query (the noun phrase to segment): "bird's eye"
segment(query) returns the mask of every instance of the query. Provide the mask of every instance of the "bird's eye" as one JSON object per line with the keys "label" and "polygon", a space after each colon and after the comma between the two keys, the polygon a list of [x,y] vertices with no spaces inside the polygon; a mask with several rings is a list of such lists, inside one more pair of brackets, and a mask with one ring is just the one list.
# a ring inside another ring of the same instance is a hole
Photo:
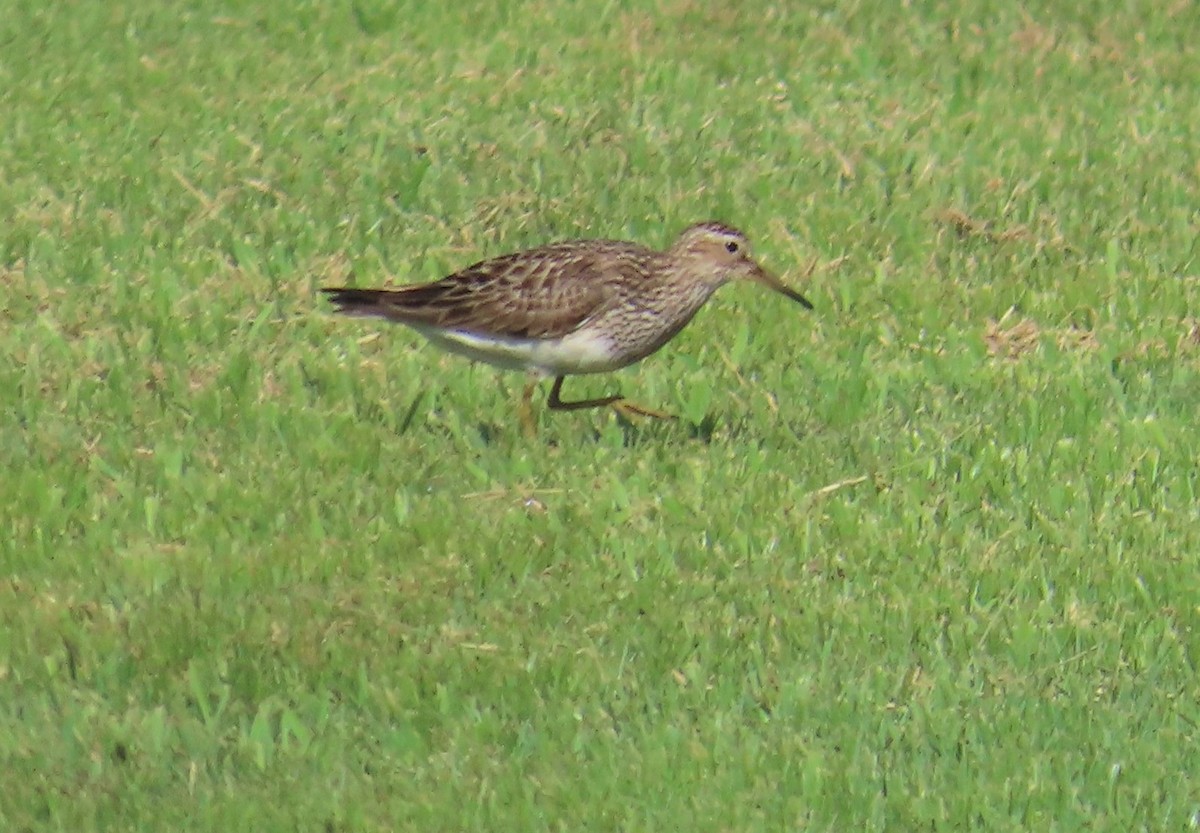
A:
{"label": "bird's eye", "polygon": [[726,250],[730,253],[737,253],[739,249],[738,243],[734,241],[728,241],[725,245]]}

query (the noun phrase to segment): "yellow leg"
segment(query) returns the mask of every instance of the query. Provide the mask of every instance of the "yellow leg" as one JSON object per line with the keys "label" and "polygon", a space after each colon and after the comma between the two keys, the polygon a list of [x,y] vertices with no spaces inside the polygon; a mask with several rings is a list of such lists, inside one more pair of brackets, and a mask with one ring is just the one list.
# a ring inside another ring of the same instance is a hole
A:
{"label": "yellow leg", "polygon": [[560,397],[562,385],[565,377],[560,376],[555,378],[546,405],[552,410],[576,410],[588,408],[610,406],[620,415],[627,419],[633,416],[639,416],[660,419],[673,419],[673,415],[638,405],[618,395],[597,398],[585,400],[563,401]]}
{"label": "yellow leg", "polygon": [[532,406],[532,395],[537,383],[537,378],[531,378],[525,386],[520,404],[518,408],[518,415],[523,431],[527,437],[532,438],[537,434],[536,422],[533,415]]}

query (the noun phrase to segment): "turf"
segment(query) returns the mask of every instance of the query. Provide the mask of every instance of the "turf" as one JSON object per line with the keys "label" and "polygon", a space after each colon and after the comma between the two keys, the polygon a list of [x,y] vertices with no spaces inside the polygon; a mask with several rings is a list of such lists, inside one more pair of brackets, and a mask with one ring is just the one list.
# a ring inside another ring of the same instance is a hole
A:
{"label": "turf", "polygon": [[[1200,26],[1190,4],[831,4],[662,2],[36,3],[2,0],[0,21],[0,709],[0,830],[865,830],[1185,830],[1200,824],[1200,619],[1198,155]],[[439,354],[409,332],[331,316],[318,287],[427,280],[480,258],[555,239],[602,235],[664,245],[686,224],[711,217],[748,230],[761,260],[815,301],[811,314],[753,286],[728,287],[660,355],[618,374],[569,380],[572,397],[621,392],[681,419],[625,425],[606,413],[542,414],[536,441],[518,431],[514,404],[524,379]]]}

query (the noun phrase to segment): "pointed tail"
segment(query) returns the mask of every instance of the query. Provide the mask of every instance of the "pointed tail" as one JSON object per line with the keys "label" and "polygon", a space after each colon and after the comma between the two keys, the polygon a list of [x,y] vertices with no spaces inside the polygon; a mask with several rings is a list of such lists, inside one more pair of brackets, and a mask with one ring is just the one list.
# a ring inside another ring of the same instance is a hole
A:
{"label": "pointed tail", "polygon": [[389,307],[386,301],[389,295],[394,294],[388,290],[375,289],[341,288],[322,288],[322,291],[335,306],[340,313],[357,316],[370,316],[387,317],[389,313]]}

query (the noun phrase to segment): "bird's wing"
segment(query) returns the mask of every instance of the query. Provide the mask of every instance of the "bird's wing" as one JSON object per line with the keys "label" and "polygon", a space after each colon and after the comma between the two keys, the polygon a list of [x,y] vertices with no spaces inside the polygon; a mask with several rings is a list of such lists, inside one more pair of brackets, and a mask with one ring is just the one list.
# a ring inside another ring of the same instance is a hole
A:
{"label": "bird's wing", "polygon": [[606,310],[620,298],[613,281],[642,275],[648,252],[632,245],[605,241],[590,241],[586,244],[562,243],[479,262],[440,280],[391,290],[328,290],[334,302],[346,312],[380,316],[411,325],[435,327],[497,337],[549,339],[566,336],[594,316]]}

